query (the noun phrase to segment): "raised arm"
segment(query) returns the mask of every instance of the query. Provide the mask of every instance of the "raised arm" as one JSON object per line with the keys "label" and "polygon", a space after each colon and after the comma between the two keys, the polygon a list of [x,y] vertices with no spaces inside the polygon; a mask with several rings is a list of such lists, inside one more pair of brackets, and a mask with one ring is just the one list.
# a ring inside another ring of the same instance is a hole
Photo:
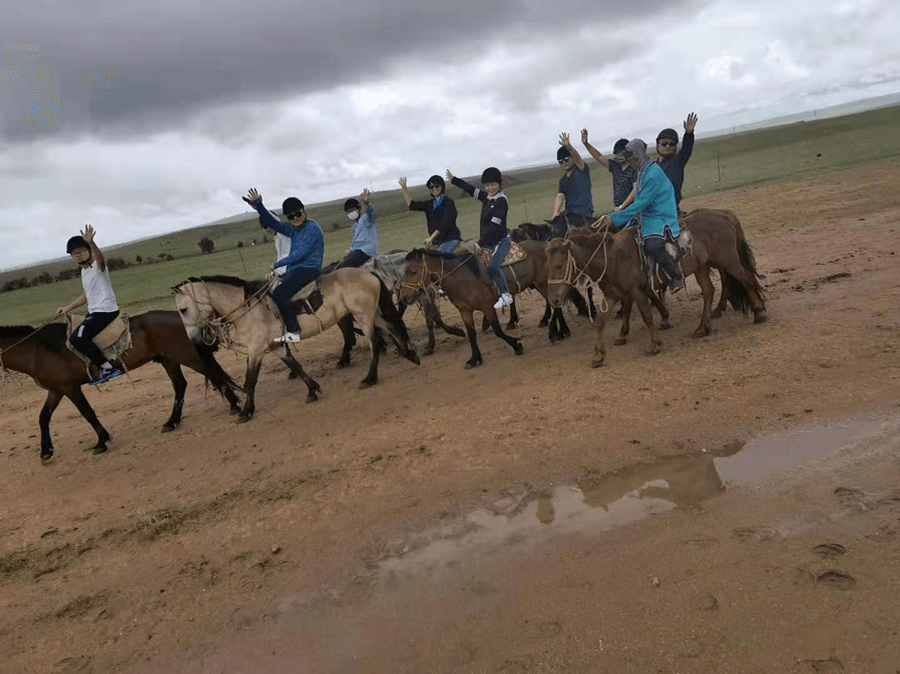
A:
{"label": "raised arm", "polygon": [[412,197],[408,189],[407,184],[407,178],[404,176],[399,178],[398,182],[400,186],[408,207],[409,207],[412,202]]}
{"label": "raised arm", "polygon": [[260,224],[263,228],[268,227],[291,238],[293,227],[288,223],[283,222],[274,216],[264,205],[261,196],[255,188],[251,188],[248,192],[247,196],[241,198],[257,211],[260,217]]}
{"label": "raised arm", "polygon": [[473,196],[483,202],[487,201],[487,195],[484,191],[477,188],[463,180],[454,176],[447,168],[446,173],[447,179],[455,186],[462,190],[471,196]]}
{"label": "raised arm", "polygon": [[588,141],[588,129],[582,129],[581,136],[582,143],[591,156],[599,163],[603,165],[604,167],[609,168],[609,158],[603,155]]}
{"label": "raised arm", "polygon": [[583,159],[571,143],[570,138],[568,133],[561,133],[559,139],[560,144],[568,150],[576,166],[579,170],[584,168],[585,164]]}
{"label": "raised arm", "polygon": [[370,203],[370,199],[371,195],[368,189],[364,189],[360,195],[360,201],[363,208],[363,215],[367,216],[366,220],[363,224],[367,227],[370,228],[374,226],[376,218],[376,214],[374,205]]}
{"label": "raised arm", "polygon": [[694,131],[698,118],[696,114],[692,112],[688,116],[684,123],[684,135],[682,140],[682,144],[679,155],[683,167],[688,162],[692,154],[695,138]]}
{"label": "raised arm", "polygon": [[91,225],[86,225],[84,230],[81,233],[86,242],[89,244],[93,260],[97,263],[98,269],[102,272],[106,270],[105,259],[101,251],[94,241],[95,231]]}

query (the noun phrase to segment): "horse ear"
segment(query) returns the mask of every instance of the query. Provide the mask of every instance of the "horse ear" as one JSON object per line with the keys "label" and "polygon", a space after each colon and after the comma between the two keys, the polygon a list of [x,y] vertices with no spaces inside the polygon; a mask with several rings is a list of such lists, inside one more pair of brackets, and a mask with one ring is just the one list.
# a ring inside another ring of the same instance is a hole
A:
{"label": "horse ear", "polygon": [[554,224],[554,220],[546,220],[545,218],[544,223],[548,225],[552,225]]}

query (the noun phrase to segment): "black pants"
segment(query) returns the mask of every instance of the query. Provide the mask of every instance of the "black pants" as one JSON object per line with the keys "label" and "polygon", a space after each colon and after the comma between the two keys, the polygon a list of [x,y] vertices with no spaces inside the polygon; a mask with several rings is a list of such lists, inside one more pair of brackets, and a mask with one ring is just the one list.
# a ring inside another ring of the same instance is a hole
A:
{"label": "black pants", "polygon": [[655,260],[666,274],[672,280],[682,280],[682,276],[674,260],[666,249],[666,240],[660,236],[649,236],[643,239],[644,248],[651,259]]}
{"label": "black pants", "polygon": [[73,347],[87,358],[99,369],[105,363],[107,359],[99,348],[93,343],[93,339],[119,316],[119,311],[113,312],[100,312],[88,313],[79,327],[70,335],[69,340]]}
{"label": "black pants", "polygon": [[338,269],[346,267],[353,267],[357,268],[362,266],[372,258],[369,255],[360,250],[355,249],[350,251],[347,255],[339,264],[335,269]]}
{"label": "black pants", "polygon": [[285,328],[288,332],[299,332],[299,326],[296,315],[296,309],[291,300],[302,288],[316,279],[320,273],[318,269],[304,268],[298,268],[283,275],[280,282],[270,293],[280,312]]}

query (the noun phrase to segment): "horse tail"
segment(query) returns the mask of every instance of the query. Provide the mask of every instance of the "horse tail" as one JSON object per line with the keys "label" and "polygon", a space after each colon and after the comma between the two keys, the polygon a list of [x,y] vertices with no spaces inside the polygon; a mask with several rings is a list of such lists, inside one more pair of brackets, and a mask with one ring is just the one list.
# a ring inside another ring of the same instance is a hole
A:
{"label": "horse tail", "polygon": [[372,275],[379,281],[379,295],[377,317],[381,318],[388,333],[403,356],[417,364],[419,360],[415,350],[411,348],[409,334],[406,326],[392,299],[391,293],[384,281],[374,272]]}
{"label": "horse tail", "polygon": [[[750,285],[757,294],[765,309],[766,293],[759,280],[760,276],[756,266],[755,256],[752,249],[743,236],[742,231],[738,231],[737,246],[740,264],[747,273]],[[739,281],[725,270],[721,270],[723,289],[729,301],[734,309],[747,315],[752,308],[747,291]]]}
{"label": "horse tail", "polygon": [[194,347],[204,365],[204,376],[207,383],[212,385],[214,389],[224,396],[228,392],[233,394],[238,391],[243,392],[243,388],[235,382],[231,376],[223,369],[216,359],[214,355],[218,345],[217,343],[210,346],[203,343],[193,343]]}

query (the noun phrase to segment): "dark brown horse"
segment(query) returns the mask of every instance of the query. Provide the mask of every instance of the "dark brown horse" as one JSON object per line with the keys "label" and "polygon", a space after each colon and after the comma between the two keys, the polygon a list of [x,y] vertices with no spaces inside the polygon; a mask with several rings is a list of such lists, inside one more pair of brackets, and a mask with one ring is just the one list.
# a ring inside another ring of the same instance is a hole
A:
{"label": "dark brown horse", "polygon": [[[41,460],[49,460],[53,455],[53,445],[50,433],[50,419],[63,397],[69,398],[97,434],[97,442],[93,448],[95,455],[106,451],[111,436],[101,424],[80,388],[91,379],[84,364],[66,345],[66,325],[51,322],[36,332],[28,326],[0,327],[0,357],[3,367],[31,376],[37,385],[48,391],[39,419],[41,434]],[[225,397],[234,413],[240,410],[235,392],[240,389],[218,364],[212,353],[200,354],[186,335],[179,315],[172,311],[150,311],[129,319],[133,345],[121,358],[127,369],[132,370],[152,361],[162,364],[172,383],[175,399],[171,415],[162,428],[162,433],[174,430],[180,422],[187,383],[181,369],[182,365],[199,372]]]}
{"label": "dark brown horse", "polygon": [[[482,312],[496,335],[508,343],[519,356],[525,351],[519,340],[504,333],[493,305],[496,300],[496,294],[485,267],[473,253],[458,255],[431,250],[417,249],[409,252],[400,291],[400,301],[405,304],[412,304],[420,294],[439,284],[451,302],[460,312],[470,343],[472,356],[466,363],[466,370],[484,363],[477,342],[473,312]],[[520,283],[510,283],[510,292],[514,294],[521,291]],[[528,262],[528,257],[522,263]]]}

